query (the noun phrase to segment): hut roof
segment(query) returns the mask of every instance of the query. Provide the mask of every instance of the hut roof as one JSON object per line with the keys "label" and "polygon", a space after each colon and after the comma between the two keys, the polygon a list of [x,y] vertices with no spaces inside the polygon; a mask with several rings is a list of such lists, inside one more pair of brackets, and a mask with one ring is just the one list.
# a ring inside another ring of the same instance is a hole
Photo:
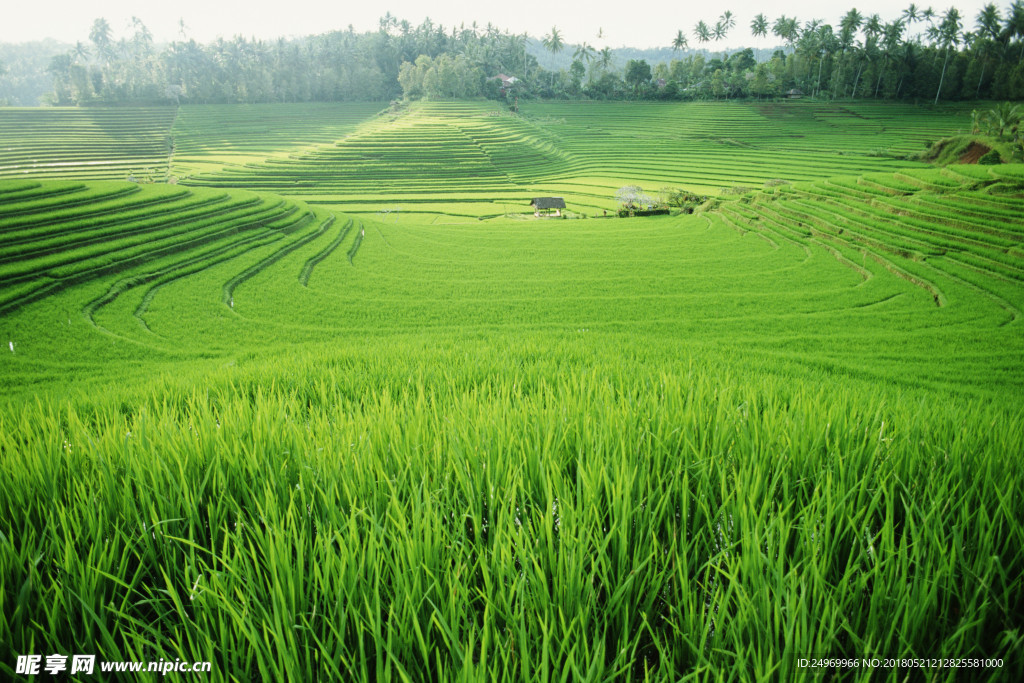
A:
{"label": "hut roof", "polygon": [[561,197],[538,197],[531,200],[531,205],[536,209],[562,209],[566,208],[565,200]]}

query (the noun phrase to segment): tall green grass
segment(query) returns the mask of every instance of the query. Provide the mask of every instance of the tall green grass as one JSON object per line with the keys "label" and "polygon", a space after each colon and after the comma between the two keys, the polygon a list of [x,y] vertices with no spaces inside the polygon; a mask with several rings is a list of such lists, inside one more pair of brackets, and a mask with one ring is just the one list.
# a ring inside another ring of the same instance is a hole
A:
{"label": "tall green grass", "polygon": [[[1005,668],[965,675],[1004,681],[1021,666],[1024,481],[1018,458],[1024,447],[1024,420],[1018,405],[896,394],[854,382],[838,393],[823,374],[815,382],[746,373],[733,362],[604,349],[592,354],[569,342],[552,348],[507,338],[437,350],[415,343],[374,354],[317,352],[292,359],[261,360],[208,376],[204,387],[170,378],[121,394],[10,406],[0,412],[0,574],[3,586],[0,669],[10,675],[14,653],[92,649],[102,658],[213,660],[215,680],[705,680],[786,680],[803,677],[799,657],[1002,657]],[[865,679],[862,671],[833,679]]]}

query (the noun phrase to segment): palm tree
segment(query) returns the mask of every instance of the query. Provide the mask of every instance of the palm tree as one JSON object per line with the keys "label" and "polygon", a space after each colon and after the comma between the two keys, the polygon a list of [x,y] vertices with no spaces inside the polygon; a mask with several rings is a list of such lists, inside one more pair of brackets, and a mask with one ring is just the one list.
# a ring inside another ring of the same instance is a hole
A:
{"label": "palm tree", "polygon": [[1003,102],[987,112],[971,111],[972,134],[978,134],[983,132],[987,136],[1006,141],[1015,142],[1020,140],[1020,125],[1022,121],[1022,113],[1019,105],[1015,105],[1009,102]]}
{"label": "palm tree", "polygon": [[[846,54],[848,49],[853,46],[855,35],[863,22],[863,16],[854,8],[840,19],[840,29],[839,40],[841,53],[833,91],[833,98],[835,98],[838,86],[842,83],[842,75]],[[843,89],[845,95],[845,86]]]}
{"label": "palm tree", "polygon": [[381,33],[388,34],[395,28],[398,26],[398,19],[389,12],[387,12],[384,16],[379,18],[379,29]]}
{"label": "palm tree", "polygon": [[[921,11],[916,4],[912,3],[901,13],[901,18],[909,31],[914,25],[922,20]],[[914,37],[919,41],[919,36]],[[908,40],[910,40],[911,36],[908,36]]]}
{"label": "palm tree", "polygon": [[[1000,39],[1005,41],[1007,48],[1013,38],[1024,39],[1024,0],[1015,0],[1010,7],[1005,26],[1000,34]],[[1024,59],[1024,40],[1022,40],[1020,59]]]}
{"label": "palm tree", "polygon": [[680,50],[684,50],[688,48],[688,41],[685,35],[682,30],[678,30],[677,34],[672,43],[672,48],[674,53]]}
{"label": "palm tree", "polygon": [[877,35],[872,34],[866,36],[864,40],[860,45],[860,51],[855,56],[859,65],[851,93],[853,97],[856,97],[857,89],[865,65],[876,62],[881,54],[878,48],[878,44]]}
{"label": "palm tree", "polygon": [[520,78],[526,74],[527,66],[526,39],[526,34],[513,34],[506,36],[505,40],[506,48],[508,51],[508,63],[513,64],[517,59],[520,63]]}
{"label": "palm tree", "polygon": [[864,32],[867,37],[872,37],[880,35],[883,30],[883,26],[879,14],[872,14],[864,23]]}
{"label": "palm tree", "polygon": [[815,95],[820,92],[821,82],[822,68],[825,56],[832,54],[840,47],[839,41],[830,25],[825,24],[818,27],[817,31],[816,40],[819,56],[819,63],[817,79],[815,87]]}
{"label": "palm tree", "polygon": [[1002,20],[999,10],[994,4],[990,3],[983,7],[976,18],[976,31],[972,45],[976,50],[981,61],[981,73],[979,77],[976,93],[976,97],[980,97],[980,90],[983,82],[989,54],[992,47],[999,36],[999,31]]}
{"label": "palm tree", "polygon": [[[935,26],[935,12],[930,6],[921,11],[921,21],[926,22],[928,25],[925,31],[925,35],[931,42],[938,42],[939,31],[937,26]],[[935,51],[933,59],[933,64],[937,61],[938,51]]]}
{"label": "palm tree", "polygon": [[96,51],[101,60],[104,64],[109,61],[112,56],[112,40],[111,36],[112,32],[109,24],[103,17],[95,20],[89,34],[90,39],[96,47]]}
{"label": "palm tree", "polygon": [[99,18],[94,21],[88,37],[95,47],[94,53],[100,62],[100,81],[101,85],[95,88],[97,95],[103,94],[101,92],[110,81],[111,69],[111,64],[114,60],[115,55],[111,28],[108,22],[103,18]]}
{"label": "palm tree", "polygon": [[595,49],[587,43],[583,42],[574,50],[573,59],[588,63],[593,59],[596,53]]}
{"label": "palm tree", "polygon": [[785,41],[790,48],[793,48],[800,35],[799,21],[795,18],[790,18],[783,15],[776,19],[772,27],[772,33]]}
{"label": "palm tree", "polygon": [[562,36],[557,27],[553,26],[551,32],[543,37],[542,44],[552,55],[552,66],[554,66],[554,57],[557,53],[561,52],[564,47]]}
{"label": "palm tree", "polygon": [[787,46],[791,51],[795,51],[796,44],[800,38],[801,34],[799,21],[795,17],[791,18],[783,15],[776,19],[771,28],[773,34],[785,41]]}
{"label": "palm tree", "polygon": [[732,15],[731,11],[726,10],[720,17],[713,30],[713,36],[716,41],[723,39],[731,28],[733,28],[735,24],[735,20]]}
{"label": "palm tree", "polygon": [[134,31],[131,41],[131,44],[136,57],[148,55],[152,50],[152,45],[153,39],[150,31],[138,17],[132,15],[131,20]]}
{"label": "palm tree", "polygon": [[1019,105],[1015,105],[1005,102],[998,105],[987,113],[985,119],[988,124],[989,134],[1000,139],[1007,137],[1012,140],[1017,136],[1022,117]]}
{"label": "palm tree", "polygon": [[950,54],[950,47],[956,46],[960,41],[960,31],[962,24],[958,10],[952,6],[943,14],[942,19],[936,31],[937,42],[945,51],[945,58],[938,88],[936,93],[935,104],[938,104],[939,99]]}
{"label": "palm tree", "polygon": [[857,76],[854,83],[853,94],[856,97],[857,86],[865,65],[876,63],[883,54],[878,47],[878,36],[883,33],[883,28],[880,16],[877,14],[873,14],[864,21],[863,26],[864,40],[861,45],[860,64]]}
{"label": "palm tree", "polygon": [[840,22],[840,27],[842,31],[848,31],[851,35],[859,29],[863,23],[863,15],[860,14],[856,8],[853,8],[843,16]]}
{"label": "palm tree", "polygon": [[89,55],[89,50],[87,46],[80,41],[77,41],[75,45],[71,50],[71,55],[74,57],[75,61],[83,61],[87,59]]}
{"label": "palm tree", "polygon": [[707,24],[702,20],[694,27],[694,33],[699,43],[705,43],[711,41],[711,31]]}
{"label": "palm tree", "polygon": [[762,13],[755,16],[751,23],[751,34],[755,37],[766,37],[768,29],[768,21],[765,15]]}
{"label": "palm tree", "polygon": [[819,56],[819,49],[817,32],[821,24],[820,20],[815,19],[806,22],[800,34],[800,37],[797,42],[796,49],[802,55],[807,64],[807,69],[805,78],[803,84],[806,90],[811,91],[815,90],[810,85],[812,76],[814,59]]}
{"label": "palm tree", "polygon": [[882,46],[883,44],[883,62],[876,83],[875,96],[877,98],[882,78],[891,56],[895,53],[900,44],[905,23],[901,20],[896,20],[890,23],[885,24],[882,31],[883,35]]}
{"label": "palm tree", "polygon": [[906,75],[914,69],[917,61],[918,51],[920,47],[919,43],[911,40],[908,40],[903,42],[897,55],[897,73],[899,77],[894,97],[899,98]]}
{"label": "palm tree", "polygon": [[1002,19],[999,9],[993,4],[989,3],[983,7],[976,18],[976,25],[978,30],[978,34],[993,40],[998,38],[1000,26]]}

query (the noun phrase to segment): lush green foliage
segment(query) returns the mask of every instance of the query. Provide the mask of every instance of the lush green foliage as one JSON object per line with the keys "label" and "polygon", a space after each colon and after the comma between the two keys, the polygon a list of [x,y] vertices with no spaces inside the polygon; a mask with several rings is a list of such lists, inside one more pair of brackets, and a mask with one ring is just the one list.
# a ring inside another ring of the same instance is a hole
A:
{"label": "lush green foliage", "polygon": [[983,133],[999,141],[1008,144],[1012,150],[1011,155],[1020,158],[1024,157],[1024,130],[1020,129],[1024,113],[1020,106],[1005,102],[989,110],[980,112],[976,110],[972,111],[972,134]]}
{"label": "lush green foliage", "polygon": [[[661,26],[665,49],[644,58],[633,49],[566,45],[557,26],[540,39],[475,24],[446,28],[426,19],[418,27],[387,14],[380,19],[379,30],[363,33],[347,30],[268,42],[237,37],[204,45],[184,36],[168,45],[155,46],[148,28],[135,18],[129,34],[119,36],[103,18],[97,19],[85,39],[72,46],[34,46],[24,57],[16,51],[17,73],[8,86],[0,72],[0,97],[6,90],[23,98],[26,80],[53,82],[48,102],[55,105],[125,102],[226,103],[388,100],[397,97],[502,96],[498,89],[488,89],[486,79],[502,73],[518,78],[514,96],[605,99],[712,99],[781,97],[794,90],[823,99],[863,98],[907,100],[1022,99],[1024,92],[1024,5],[1018,0],[1004,13],[991,4],[975,18],[962,16],[954,6],[939,14],[910,7],[891,16],[864,16],[852,8],[835,28],[818,18],[781,16],[770,22],[770,31],[779,49],[714,53],[706,47],[728,37],[738,19],[727,9],[711,24],[700,19],[691,31],[700,49],[690,50],[683,30]],[[770,20],[761,13],[749,24],[752,37],[767,37]],[[48,48],[49,62],[44,75],[38,63],[39,50]]]}
{"label": "lush green foliage", "polygon": [[[87,651],[106,659],[214,660],[213,680],[788,680],[802,677],[799,656],[1002,657],[1004,668],[966,674],[1012,681],[1022,665],[1024,545],[1024,359],[1024,166],[927,168],[900,156],[956,129],[962,110],[913,115],[907,108],[642,104],[530,105],[518,118],[479,103],[427,103],[373,118],[361,107],[244,110],[183,107],[174,125],[173,185],[33,178],[42,168],[0,182],[0,596],[0,676],[11,676],[16,653]],[[713,192],[739,184],[759,189],[715,195],[694,214],[636,219],[528,220],[492,209],[505,200],[521,214],[536,190],[561,191],[576,212],[614,206],[614,188],[636,183]],[[261,110],[286,122],[306,118],[304,126],[257,126]]]}
{"label": "lush green foliage", "polygon": [[839,393],[825,373],[812,382],[761,374],[748,364],[705,360],[669,350],[646,352],[626,336],[582,343],[566,335],[487,335],[438,348],[436,334],[412,343],[370,338],[343,351],[303,353],[207,374],[200,389],[173,380],[96,401],[24,406],[0,416],[3,476],[0,569],[5,584],[0,667],[9,667],[14,652],[91,650],[106,658],[214,660],[215,678],[387,680],[620,680],[791,679],[801,654],[1003,657],[1003,677],[1019,663],[1023,544],[1020,464],[1007,457],[1024,449],[1020,412],[933,396],[902,399],[847,379]]}

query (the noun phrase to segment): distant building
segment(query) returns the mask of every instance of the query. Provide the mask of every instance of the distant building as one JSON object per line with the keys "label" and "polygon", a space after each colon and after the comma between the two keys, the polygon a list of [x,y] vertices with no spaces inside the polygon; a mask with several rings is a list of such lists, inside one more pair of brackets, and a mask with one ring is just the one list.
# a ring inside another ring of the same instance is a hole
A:
{"label": "distant building", "polygon": [[531,200],[531,205],[535,210],[535,216],[540,216],[543,210],[546,215],[550,215],[553,210],[555,216],[561,216],[561,210],[566,208],[565,200],[561,197],[538,197]]}
{"label": "distant building", "polygon": [[501,90],[502,94],[506,94],[509,89],[520,80],[513,76],[508,76],[500,72],[498,75],[488,78],[488,81],[498,80],[501,84]]}
{"label": "distant building", "polygon": [[790,90],[785,93],[787,99],[799,99],[804,96],[804,92],[795,88]]}

